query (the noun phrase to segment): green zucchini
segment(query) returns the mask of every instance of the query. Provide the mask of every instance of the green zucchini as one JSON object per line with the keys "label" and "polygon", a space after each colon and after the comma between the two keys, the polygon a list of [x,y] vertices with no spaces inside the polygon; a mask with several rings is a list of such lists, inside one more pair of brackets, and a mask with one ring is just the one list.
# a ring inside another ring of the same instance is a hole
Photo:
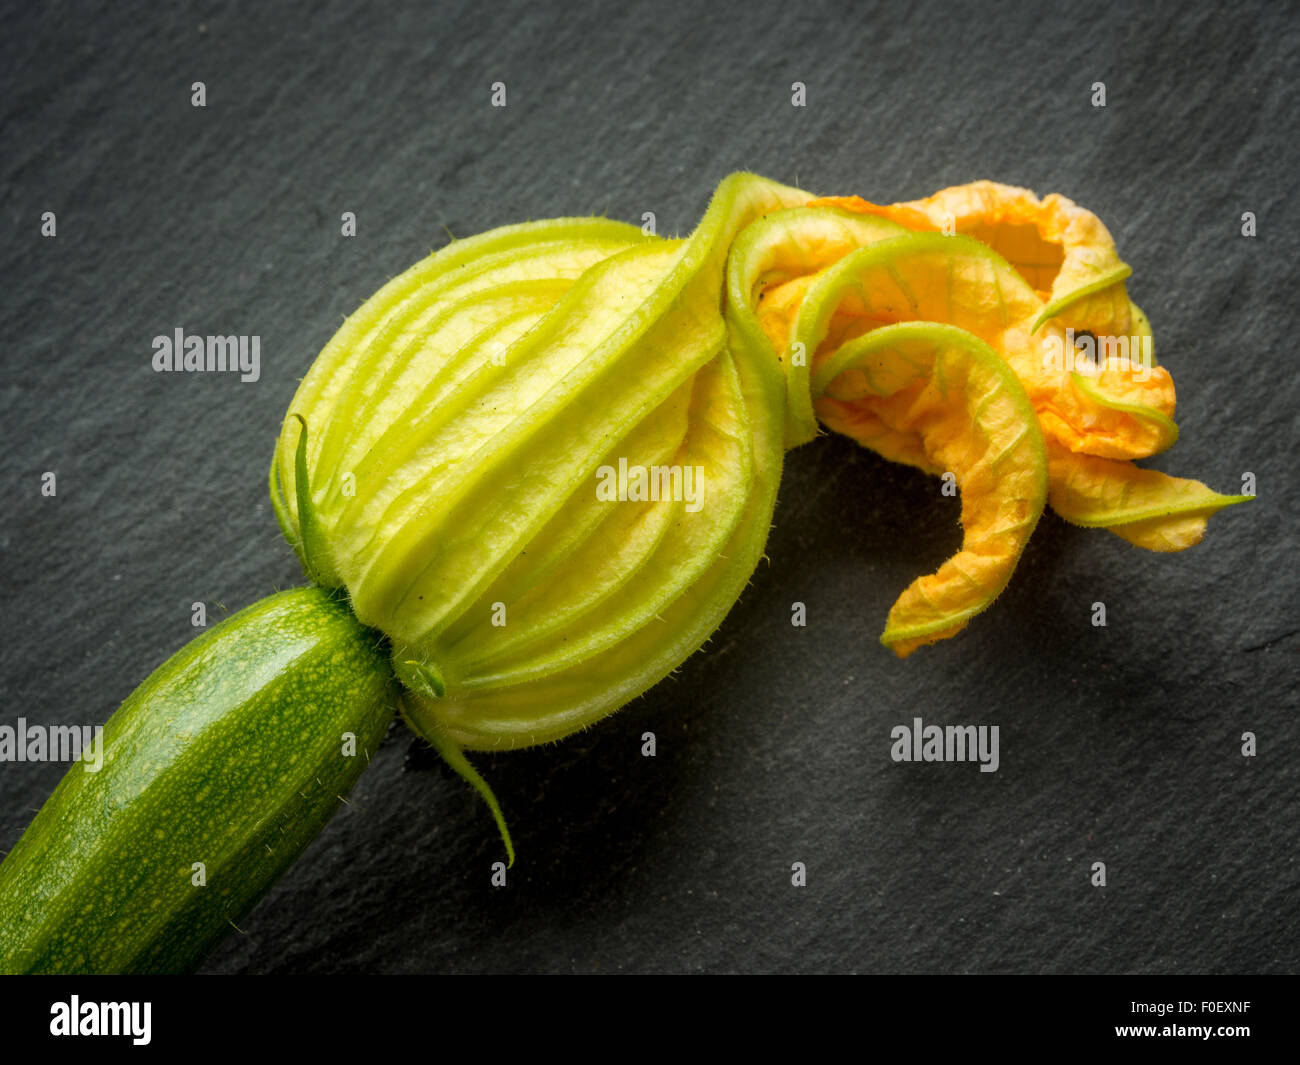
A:
{"label": "green zucchini", "polygon": [[96,773],[75,762],[0,868],[0,971],[94,973],[191,971],[272,886],[332,816],[370,759],[394,717],[397,688],[382,638],[359,622],[339,597],[314,586],[278,593],[243,610],[184,647],[154,672],[121,706],[105,726],[102,768]]}

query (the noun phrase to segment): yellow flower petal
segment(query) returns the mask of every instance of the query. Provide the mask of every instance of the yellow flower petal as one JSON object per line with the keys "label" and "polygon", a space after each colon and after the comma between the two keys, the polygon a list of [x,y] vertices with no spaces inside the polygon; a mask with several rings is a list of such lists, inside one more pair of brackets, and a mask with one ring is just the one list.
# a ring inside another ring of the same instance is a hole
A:
{"label": "yellow flower petal", "polygon": [[933,574],[916,579],[892,607],[882,641],[903,658],[922,645],[956,634],[973,616],[987,608],[1006,585],[1043,508],[1047,490],[1046,451],[1034,412],[1016,376],[994,350],[972,335],[952,326],[928,323],[905,323],[879,328],[842,346],[818,370],[814,380],[815,409],[825,424],[888,456],[934,472],[952,473],[961,491],[963,548]]}

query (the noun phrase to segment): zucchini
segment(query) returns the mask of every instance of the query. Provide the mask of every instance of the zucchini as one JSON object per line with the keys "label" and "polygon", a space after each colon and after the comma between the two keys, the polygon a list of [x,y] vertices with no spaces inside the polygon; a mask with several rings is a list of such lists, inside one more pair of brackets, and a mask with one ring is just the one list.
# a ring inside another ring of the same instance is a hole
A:
{"label": "zucchini", "polygon": [[190,971],[264,895],[332,816],[374,753],[394,716],[397,689],[382,638],[362,625],[338,596],[314,586],[277,593],[243,610],[184,647],[155,671],[121,706],[104,729],[103,767],[96,773],[75,762],[0,868],[0,970],[4,972],[124,973]]}

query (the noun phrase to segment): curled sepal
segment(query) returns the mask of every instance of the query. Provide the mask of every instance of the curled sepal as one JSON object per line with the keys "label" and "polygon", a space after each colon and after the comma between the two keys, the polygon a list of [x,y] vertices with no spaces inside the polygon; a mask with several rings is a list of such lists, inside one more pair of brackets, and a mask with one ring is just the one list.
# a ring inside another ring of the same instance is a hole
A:
{"label": "curled sepal", "polygon": [[514,866],[515,852],[509,830],[500,805],[488,783],[471,765],[460,746],[440,729],[434,719],[424,712],[421,695],[408,693],[399,696],[398,705],[404,719],[414,732],[429,742],[449,766],[482,797],[492,814],[507,854],[508,866]]}
{"label": "curled sepal", "polygon": [[891,610],[881,642],[904,658],[918,647],[954,635],[997,597],[1006,585],[1044,507],[1047,491],[1047,454],[1033,407],[1015,374],[989,345],[961,329],[934,323],[905,323],[879,328],[844,344],[818,368],[813,381],[816,411],[825,424],[894,459],[913,463],[933,472],[951,473],[961,489],[963,548],[933,574],[919,578],[908,587]]}
{"label": "curled sepal", "polygon": [[1174,477],[1127,462],[1080,454],[1066,453],[1051,456],[1051,506],[1062,518],[1078,526],[1106,528],[1137,546],[1160,552],[1178,552],[1201,542],[1209,517],[1225,507],[1246,501],[1250,496],[1230,496],[1215,492],[1199,481]]}
{"label": "curled sepal", "polygon": [[[308,427],[302,415],[294,413],[289,416],[299,421],[300,430],[295,456],[295,484],[299,535],[292,542],[307,576],[313,583],[328,589],[338,586],[327,578],[328,571],[325,566],[328,549],[312,497],[307,465]],[[285,526],[279,509],[284,506],[282,498],[277,507],[277,519]],[[278,492],[278,480],[275,484],[277,493],[273,493],[273,502]]]}

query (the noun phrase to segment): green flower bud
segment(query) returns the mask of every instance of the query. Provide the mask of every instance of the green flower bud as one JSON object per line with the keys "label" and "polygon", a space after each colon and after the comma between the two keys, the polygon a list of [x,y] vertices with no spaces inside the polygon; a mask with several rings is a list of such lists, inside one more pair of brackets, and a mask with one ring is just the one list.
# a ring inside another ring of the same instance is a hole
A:
{"label": "green flower bud", "polygon": [[808,194],[744,173],[723,181],[697,231],[687,241],[647,237],[638,228],[603,219],[564,219],[506,227],[453,243],[393,280],[352,315],[315,361],[293,400],[272,467],[272,495],[281,525],[315,581],[346,590],[357,618],[391,638],[393,666],[408,689],[407,718],[434,742],[473,749],[517,748],[559,739],[596,721],[651,687],[702,645],[740,594],[764,550],[782,464],[786,388],[780,364],[750,346],[729,344],[721,297],[727,252],[738,231],[762,214],[808,202]]}

